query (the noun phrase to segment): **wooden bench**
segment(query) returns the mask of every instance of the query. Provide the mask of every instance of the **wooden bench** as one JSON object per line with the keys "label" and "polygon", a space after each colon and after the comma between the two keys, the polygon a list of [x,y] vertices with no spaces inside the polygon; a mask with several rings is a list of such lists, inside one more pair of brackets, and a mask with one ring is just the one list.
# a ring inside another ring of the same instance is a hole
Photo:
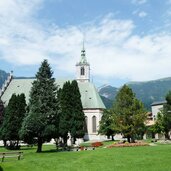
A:
{"label": "wooden bench", "polygon": [[95,150],[95,147],[89,146],[80,146],[82,147],[77,147],[76,151],[91,150]]}
{"label": "wooden bench", "polygon": [[0,153],[0,157],[2,160],[0,161],[4,162],[4,159],[7,158],[13,158],[17,157],[18,160],[20,160],[23,155],[23,152],[2,152]]}
{"label": "wooden bench", "polygon": [[95,150],[95,147],[90,146],[88,147],[84,147],[84,150]]}

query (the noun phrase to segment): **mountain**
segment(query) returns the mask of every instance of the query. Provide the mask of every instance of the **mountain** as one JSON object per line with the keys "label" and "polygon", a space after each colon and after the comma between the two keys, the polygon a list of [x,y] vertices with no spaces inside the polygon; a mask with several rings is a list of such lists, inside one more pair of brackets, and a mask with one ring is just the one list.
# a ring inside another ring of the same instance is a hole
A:
{"label": "mountain", "polygon": [[111,100],[113,100],[114,99],[116,94],[117,94],[118,90],[118,88],[113,87],[109,85],[103,85],[102,87],[98,88],[99,93],[100,95],[105,97]]}
{"label": "mountain", "polygon": [[[162,101],[166,98],[165,97],[169,90],[171,90],[171,77],[167,78],[150,81],[144,82],[130,82],[126,84],[133,90],[133,91],[136,95],[136,97],[144,103],[145,107],[149,110],[151,109],[151,104],[156,101]],[[116,95],[119,89],[111,86],[109,84],[108,86],[104,86],[99,89],[99,93],[100,95],[105,97],[112,101],[114,101]],[[105,107],[110,106],[106,100],[105,98],[104,103],[107,106]]]}
{"label": "mountain", "polygon": [[0,87],[1,89],[3,84],[7,78],[9,74],[2,70],[0,70]]}
{"label": "mountain", "polygon": [[101,96],[101,98],[107,109],[111,108],[113,104],[113,100],[111,100],[103,96]]}

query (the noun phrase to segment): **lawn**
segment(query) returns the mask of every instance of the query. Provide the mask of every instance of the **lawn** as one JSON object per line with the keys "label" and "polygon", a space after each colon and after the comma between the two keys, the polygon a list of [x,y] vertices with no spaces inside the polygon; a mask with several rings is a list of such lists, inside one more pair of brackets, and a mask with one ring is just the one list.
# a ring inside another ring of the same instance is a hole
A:
{"label": "lawn", "polygon": [[[31,148],[23,148],[22,150],[24,153],[24,159],[18,161],[12,158],[8,159],[9,160],[1,164],[0,171],[171,171],[171,145],[163,145],[151,146],[139,147],[109,148],[101,148],[94,150],[90,151],[68,152],[55,152],[55,146],[49,145],[48,147],[47,145],[43,147],[44,153],[35,153],[36,149],[35,147]],[[4,148],[0,148],[1,152],[6,150]]]}

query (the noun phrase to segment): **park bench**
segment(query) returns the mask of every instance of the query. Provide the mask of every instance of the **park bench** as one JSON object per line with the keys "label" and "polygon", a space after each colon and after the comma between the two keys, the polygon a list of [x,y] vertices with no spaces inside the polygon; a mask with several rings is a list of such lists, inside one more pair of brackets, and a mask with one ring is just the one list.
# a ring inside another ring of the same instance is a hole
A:
{"label": "park bench", "polygon": [[89,146],[80,146],[82,147],[78,147],[77,146],[76,151],[80,151],[81,149],[81,151],[86,150],[95,150],[95,147]]}
{"label": "park bench", "polygon": [[89,146],[88,147],[84,147],[84,150],[95,150],[95,147]]}
{"label": "park bench", "polygon": [[2,152],[0,153],[0,157],[2,160],[0,161],[4,162],[4,159],[7,158],[15,158],[16,157],[19,161],[23,155],[23,152]]}

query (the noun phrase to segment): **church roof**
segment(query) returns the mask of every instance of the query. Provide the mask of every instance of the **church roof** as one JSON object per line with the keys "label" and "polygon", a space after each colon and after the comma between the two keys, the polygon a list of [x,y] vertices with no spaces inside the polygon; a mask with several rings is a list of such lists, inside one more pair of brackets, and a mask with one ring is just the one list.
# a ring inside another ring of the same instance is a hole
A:
{"label": "church roof", "polygon": [[[98,92],[93,84],[89,82],[79,82],[78,84],[81,96],[82,106],[83,104],[83,109],[105,109],[105,107],[98,93]],[[28,104],[29,99],[29,95],[32,85],[32,81],[33,83],[34,79],[12,79],[12,80],[5,91],[1,98],[4,103],[5,101],[5,105],[7,105],[9,100],[11,97],[13,93],[18,94],[24,93],[26,97],[26,101]],[[67,80],[55,80],[56,84],[60,86],[58,87],[62,87],[63,85]]]}

